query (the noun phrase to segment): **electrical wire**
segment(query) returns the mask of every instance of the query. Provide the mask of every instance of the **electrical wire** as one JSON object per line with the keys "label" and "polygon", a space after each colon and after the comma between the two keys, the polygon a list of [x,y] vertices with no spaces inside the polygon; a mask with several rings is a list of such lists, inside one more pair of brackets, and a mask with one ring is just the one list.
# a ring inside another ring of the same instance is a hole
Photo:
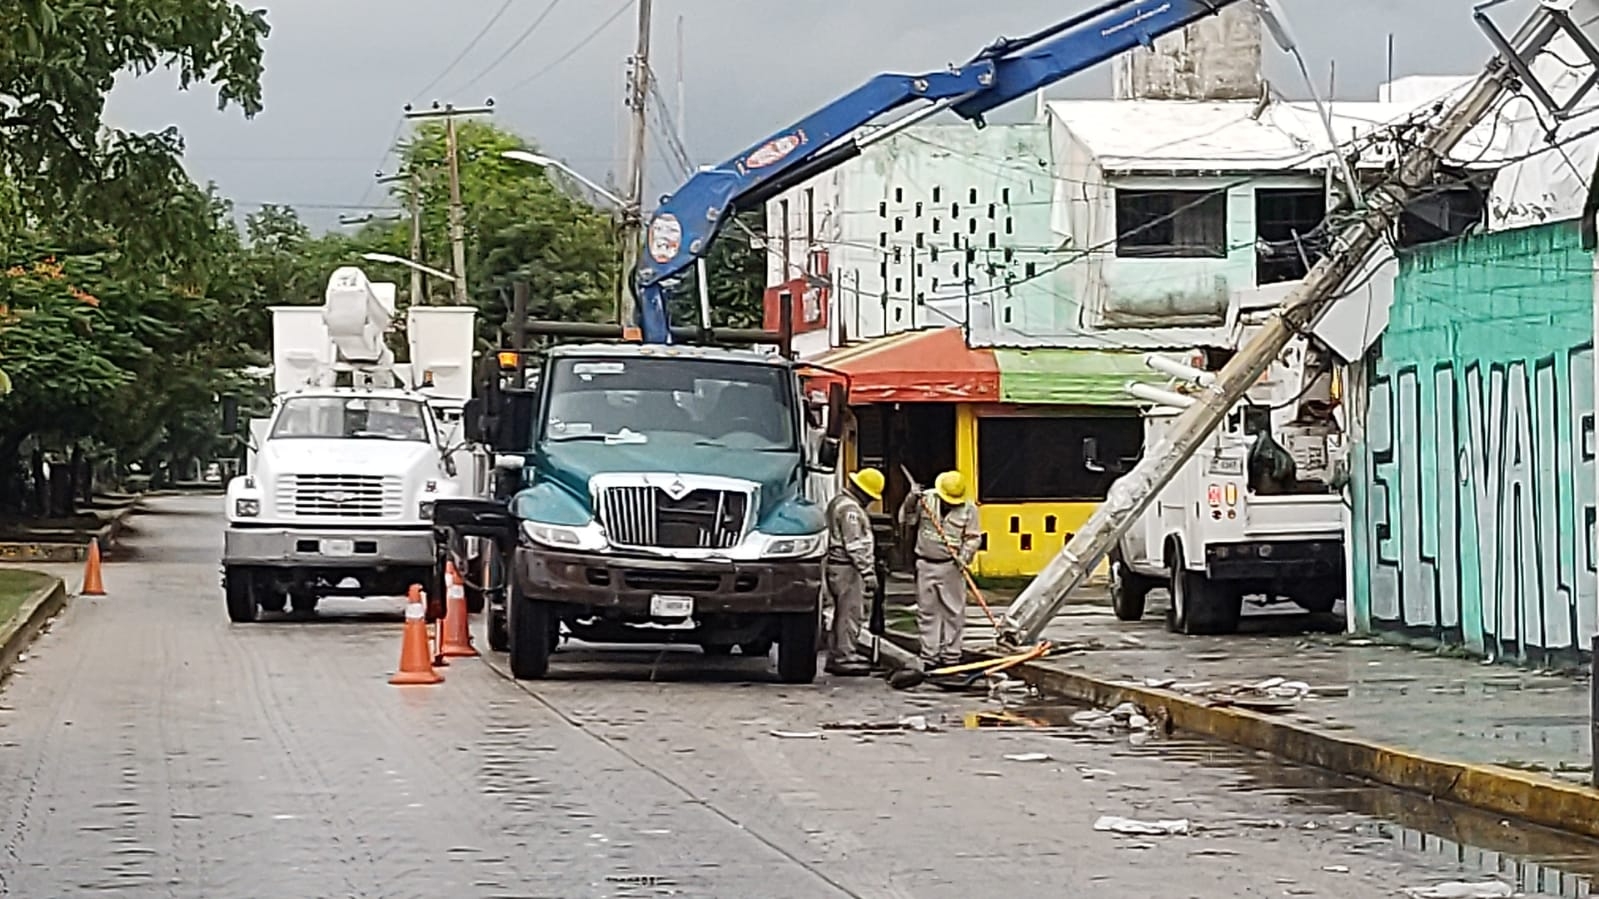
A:
{"label": "electrical wire", "polygon": [[533,22],[516,37],[511,44],[470,80],[460,86],[454,93],[459,94],[463,93],[493,71],[513,53],[523,45],[560,5],[563,0],[552,0]]}
{"label": "electrical wire", "polygon": [[467,44],[454,59],[425,86],[411,95],[414,102],[440,83],[449,73],[453,71],[482,40],[510,8],[516,0],[504,0],[504,2],[479,31]]}
{"label": "electrical wire", "polygon": [[563,53],[509,88],[505,93],[513,93],[527,86],[550,72],[583,50],[634,6],[635,0],[624,0],[623,4],[607,17],[601,24]]}

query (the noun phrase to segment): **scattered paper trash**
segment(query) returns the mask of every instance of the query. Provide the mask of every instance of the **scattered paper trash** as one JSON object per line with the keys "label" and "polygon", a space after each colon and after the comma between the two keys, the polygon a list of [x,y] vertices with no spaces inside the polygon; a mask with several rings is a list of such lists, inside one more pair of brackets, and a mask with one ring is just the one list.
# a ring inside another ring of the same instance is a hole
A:
{"label": "scattered paper trash", "polygon": [[1345,865],[1327,865],[1322,867],[1323,871],[1330,873],[1346,874],[1350,872],[1350,868]]}
{"label": "scattered paper trash", "polygon": [[1413,887],[1404,889],[1405,895],[1417,899],[1507,899],[1515,894],[1511,886],[1497,881],[1471,882],[1450,881],[1427,887]]}
{"label": "scattered paper trash", "polygon": [[1161,836],[1178,835],[1186,835],[1189,831],[1189,823],[1187,819],[1144,821],[1116,816],[1102,816],[1094,824],[1094,831],[1109,832],[1127,835]]}
{"label": "scattered paper trash", "polygon": [[1004,756],[1005,760],[1016,762],[1032,763],[1049,761],[1052,758],[1048,754],[1040,752],[1028,752],[1030,753],[1009,754]]}

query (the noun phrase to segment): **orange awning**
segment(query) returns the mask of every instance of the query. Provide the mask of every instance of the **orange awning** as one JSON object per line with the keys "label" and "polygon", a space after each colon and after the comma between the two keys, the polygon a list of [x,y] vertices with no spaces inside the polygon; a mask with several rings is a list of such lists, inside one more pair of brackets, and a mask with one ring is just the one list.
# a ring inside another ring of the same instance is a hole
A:
{"label": "orange awning", "polygon": [[[846,373],[851,378],[850,404],[893,402],[997,402],[1001,393],[999,369],[992,350],[968,348],[961,329],[953,327],[906,332],[834,350],[814,360],[814,364]],[[824,372],[810,377],[813,383],[829,380]]]}

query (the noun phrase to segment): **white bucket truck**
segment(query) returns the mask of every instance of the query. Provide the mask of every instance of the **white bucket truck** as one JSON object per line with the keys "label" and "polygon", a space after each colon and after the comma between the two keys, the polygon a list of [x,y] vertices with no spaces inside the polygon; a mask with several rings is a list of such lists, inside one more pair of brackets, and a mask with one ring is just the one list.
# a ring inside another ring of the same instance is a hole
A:
{"label": "white bucket truck", "polygon": [[331,275],[323,306],[273,307],[274,408],[269,418],[251,421],[251,451],[246,473],[231,480],[227,488],[223,580],[229,617],[236,622],[254,622],[261,611],[313,612],[321,596],[396,595],[419,583],[438,596],[442,565],[432,527],[432,509],[438,498],[478,496],[487,476],[486,459],[464,441],[461,414],[471,391],[475,310],[469,307],[412,306],[405,315],[410,362],[397,364],[387,343],[396,316],[394,284],[372,283],[358,267],[343,267]]}
{"label": "white bucket truck", "polygon": [[[1223,424],[1209,436],[1110,552],[1112,608],[1120,619],[1133,622],[1143,617],[1147,593],[1159,587],[1170,591],[1167,628],[1183,634],[1223,634],[1237,631],[1245,595],[1260,595],[1268,602],[1290,601],[1311,612],[1328,613],[1345,593],[1345,485],[1348,448],[1342,428],[1337,361],[1315,341],[1300,338],[1291,343]],[[1145,413],[1145,453],[1165,439],[1174,420],[1194,399],[1177,390],[1129,384],[1129,393],[1152,405]],[[1187,364],[1161,356],[1145,357],[1149,366],[1191,387],[1208,388],[1222,362],[1201,351]]]}

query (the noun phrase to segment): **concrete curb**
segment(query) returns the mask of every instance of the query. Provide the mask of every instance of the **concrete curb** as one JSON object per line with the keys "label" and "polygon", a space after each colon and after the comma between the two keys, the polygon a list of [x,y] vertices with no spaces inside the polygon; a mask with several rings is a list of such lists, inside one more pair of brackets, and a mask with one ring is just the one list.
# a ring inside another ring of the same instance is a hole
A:
{"label": "concrete curb", "polygon": [[0,683],[4,680],[15,663],[50,619],[64,608],[68,597],[64,582],[58,578],[36,591],[24,601],[16,616],[0,626]]}
{"label": "concrete curb", "polygon": [[[1295,762],[1571,833],[1599,838],[1599,791],[1500,766],[1455,762],[1363,739],[1333,733],[1235,707],[1214,706],[1190,696],[1071,672],[1042,663],[1030,663],[1010,670],[1046,694],[1103,708],[1129,701],[1145,709],[1155,721],[1166,720],[1168,730],[1178,730],[1261,751]],[[914,651],[916,638],[898,631],[884,637]],[[967,652],[973,660],[999,657],[989,652]]]}

